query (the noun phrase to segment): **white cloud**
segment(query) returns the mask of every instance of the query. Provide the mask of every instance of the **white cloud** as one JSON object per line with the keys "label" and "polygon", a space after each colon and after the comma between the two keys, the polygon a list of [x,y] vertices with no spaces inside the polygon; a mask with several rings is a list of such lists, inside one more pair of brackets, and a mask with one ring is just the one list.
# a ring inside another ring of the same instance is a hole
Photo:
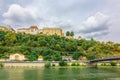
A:
{"label": "white cloud", "polygon": [[48,12],[50,12],[51,9],[44,5],[29,6],[29,5],[25,7],[23,7],[17,4],[13,4],[9,7],[8,11],[3,14],[4,19],[3,23],[11,25],[17,24],[21,26],[32,25],[36,24],[40,26],[41,28],[44,27],[59,27],[63,29],[65,31],[63,32],[68,31],[73,31],[77,33],[83,34],[84,36],[88,38],[91,37],[97,37],[103,35],[107,35],[107,33],[109,33],[108,20],[108,16],[107,16],[102,13],[98,12],[93,16],[88,17],[87,20],[83,21],[80,25],[76,27],[76,24],[74,24],[75,21],[70,20],[72,19],[66,18],[55,16],[49,15]]}
{"label": "white cloud", "polygon": [[19,23],[22,24],[20,23],[25,24],[27,22],[35,22],[37,19],[38,18],[34,12],[35,11],[31,11],[33,10],[29,8],[25,8],[17,4],[13,4],[9,7],[8,11],[3,14],[3,16],[5,19],[3,22],[3,23],[7,24],[5,23],[10,24],[14,24]]}
{"label": "white cloud", "polygon": [[77,31],[76,29],[75,31],[84,35],[86,35],[84,36],[88,38],[91,37],[98,37],[102,35],[107,35],[109,32],[108,18],[109,17],[100,12],[98,12],[93,16],[91,16],[87,18],[88,19],[84,21],[77,27]]}
{"label": "white cloud", "polygon": [[87,33],[94,32],[106,29],[108,28],[108,22],[107,24],[108,20],[108,16],[105,15],[99,12],[98,12],[93,16],[88,17],[86,21],[83,22],[80,26],[80,30],[79,31],[83,33]]}
{"label": "white cloud", "polygon": [[97,39],[102,37],[108,35],[110,31],[108,30],[102,30],[104,31],[94,32],[84,34],[83,33],[84,37],[89,38],[96,38]]}

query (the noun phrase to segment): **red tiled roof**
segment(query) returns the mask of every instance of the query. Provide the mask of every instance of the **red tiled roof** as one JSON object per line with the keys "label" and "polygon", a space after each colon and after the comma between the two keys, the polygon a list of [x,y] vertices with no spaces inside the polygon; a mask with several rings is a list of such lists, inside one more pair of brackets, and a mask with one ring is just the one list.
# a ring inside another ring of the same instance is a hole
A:
{"label": "red tiled roof", "polygon": [[32,26],[29,28],[37,28],[38,30],[38,27],[36,26]]}
{"label": "red tiled roof", "polygon": [[29,30],[29,28],[18,28],[20,29],[16,29],[19,30]]}

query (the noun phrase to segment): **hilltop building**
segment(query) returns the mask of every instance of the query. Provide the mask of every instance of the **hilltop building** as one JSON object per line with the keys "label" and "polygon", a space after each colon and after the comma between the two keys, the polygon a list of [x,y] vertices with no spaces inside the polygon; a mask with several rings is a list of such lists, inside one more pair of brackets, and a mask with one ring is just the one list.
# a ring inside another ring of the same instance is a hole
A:
{"label": "hilltop building", "polygon": [[15,32],[15,30],[10,26],[0,26],[0,30],[6,31],[10,31]]}
{"label": "hilltop building", "polygon": [[44,28],[39,30],[37,26],[32,26],[29,28],[23,28],[17,29],[17,33],[21,33],[32,34],[38,34],[39,33],[47,35],[52,35],[57,34],[59,36],[63,36],[62,29],[60,28]]}
{"label": "hilltop building", "polygon": [[62,29],[60,28],[43,28],[41,31],[42,34],[51,35],[57,34],[59,36],[63,36],[65,34],[62,33]]}
{"label": "hilltop building", "polygon": [[17,33],[21,33],[32,34],[38,34],[39,32],[38,27],[36,26],[32,26],[29,28],[23,28],[17,29]]}
{"label": "hilltop building", "polygon": [[15,31],[12,27],[8,26],[4,27],[5,26],[0,26],[0,30],[6,31],[10,31],[18,33],[21,33],[25,34],[23,33],[28,34],[33,34],[33,35],[41,33],[40,34],[50,35],[54,35],[55,34],[59,36],[64,36],[64,33],[63,33],[61,28],[48,28],[38,29],[38,27],[36,26],[32,26],[28,28],[20,28]]}
{"label": "hilltop building", "polygon": [[81,40],[83,38],[80,36],[78,36],[78,40]]}

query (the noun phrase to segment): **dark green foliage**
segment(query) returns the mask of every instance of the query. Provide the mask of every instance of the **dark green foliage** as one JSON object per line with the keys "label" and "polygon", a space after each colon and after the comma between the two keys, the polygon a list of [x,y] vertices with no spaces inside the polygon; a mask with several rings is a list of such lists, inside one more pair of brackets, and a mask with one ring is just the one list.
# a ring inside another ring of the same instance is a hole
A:
{"label": "dark green foliage", "polygon": [[76,66],[76,63],[74,62],[70,65],[72,66]]}
{"label": "dark green foliage", "polygon": [[73,59],[78,60],[78,59],[80,56],[84,56],[85,54],[81,52],[74,52],[73,55]]}
{"label": "dark green foliage", "polygon": [[67,31],[66,34],[66,36],[74,36],[74,32],[73,31],[69,32],[71,31]]}
{"label": "dark green foliage", "polygon": [[70,34],[70,36],[74,36],[74,33],[73,30]]}
{"label": "dark green foliage", "polygon": [[51,65],[54,67],[57,65],[53,64]]}
{"label": "dark green foliage", "polygon": [[109,63],[112,65],[110,66],[117,66],[117,64],[118,63],[114,62]]}
{"label": "dark green foliage", "polygon": [[106,64],[104,63],[102,63],[101,66],[106,66]]}
{"label": "dark green foliage", "polygon": [[45,68],[50,68],[51,67],[51,63],[50,62],[46,62],[45,64]]}
{"label": "dark green foliage", "polygon": [[70,36],[70,32],[68,30],[66,33],[66,36]]}
{"label": "dark green foliage", "polygon": [[80,64],[75,62],[74,62],[70,65],[73,66],[80,66]]}
{"label": "dark green foliage", "polygon": [[62,61],[59,62],[59,66],[67,66],[67,62],[66,62],[62,60]]}
{"label": "dark green foliage", "polygon": [[4,65],[1,61],[0,63],[0,68],[3,68],[4,66]]}

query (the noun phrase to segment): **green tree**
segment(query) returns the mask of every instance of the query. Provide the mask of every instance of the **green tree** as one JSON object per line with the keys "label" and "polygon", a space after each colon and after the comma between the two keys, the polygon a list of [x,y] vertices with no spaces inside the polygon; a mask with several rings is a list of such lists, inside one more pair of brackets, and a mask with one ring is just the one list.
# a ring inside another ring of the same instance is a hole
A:
{"label": "green tree", "polygon": [[70,32],[68,30],[66,33],[66,36],[70,36]]}
{"label": "green tree", "polygon": [[74,31],[70,32],[70,36],[74,36],[74,32],[72,32]]}
{"label": "green tree", "polygon": [[14,45],[17,40],[16,35],[15,33],[9,32],[5,35],[4,40],[5,44],[9,46],[12,45]]}
{"label": "green tree", "polygon": [[74,52],[73,55],[73,59],[78,60],[79,57],[81,56],[85,56],[85,54],[81,52]]}
{"label": "green tree", "polygon": [[62,61],[59,62],[59,65],[62,66],[67,66],[67,62],[66,62],[62,60]]}

